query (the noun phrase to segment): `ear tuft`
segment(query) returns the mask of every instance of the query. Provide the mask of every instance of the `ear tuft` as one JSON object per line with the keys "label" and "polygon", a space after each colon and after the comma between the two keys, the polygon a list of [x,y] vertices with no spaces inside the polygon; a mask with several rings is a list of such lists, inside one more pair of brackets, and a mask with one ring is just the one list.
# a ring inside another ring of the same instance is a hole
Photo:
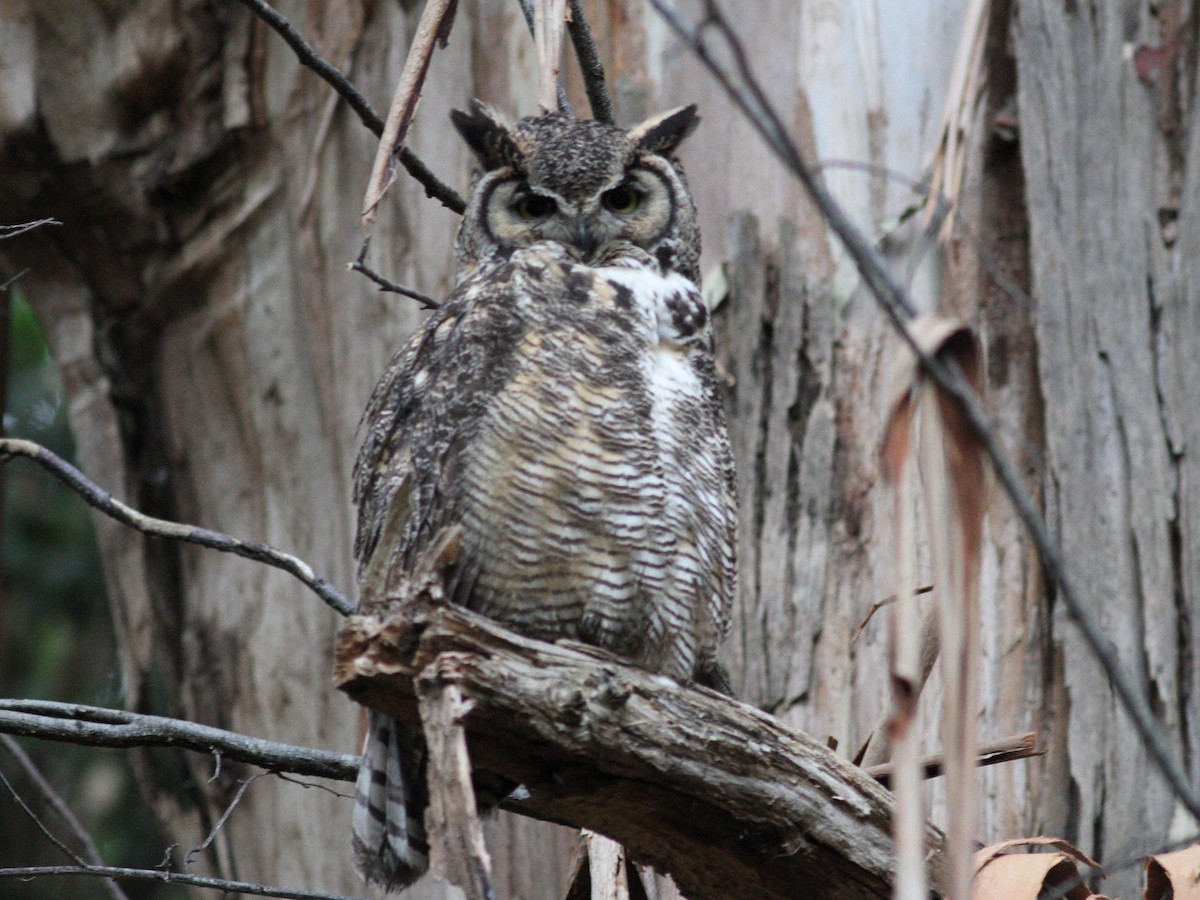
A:
{"label": "ear tuft", "polygon": [[519,169],[523,167],[523,157],[513,135],[512,127],[498,111],[478,100],[472,100],[468,112],[453,110],[450,115],[453,124],[473,151],[486,170],[491,170],[507,166]]}
{"label": "ear tuft", "polygon": [[677,147],[699,124],[696,105],[692,104],[665,112],[647,120],[629,131],[628,136],[636,150],[666,156],[674,152]]}

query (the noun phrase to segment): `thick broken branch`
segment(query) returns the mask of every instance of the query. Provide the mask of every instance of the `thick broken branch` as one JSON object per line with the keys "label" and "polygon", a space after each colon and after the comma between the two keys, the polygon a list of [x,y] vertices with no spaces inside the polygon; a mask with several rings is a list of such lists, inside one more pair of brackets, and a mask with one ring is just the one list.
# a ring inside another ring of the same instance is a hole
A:
{"label": "thick broken branch", "polygon": [[[474,766],[523,784],[529,795],[504,805],[552,821],[598,831],[625,845],[632,859],[670,874],[691,900],[736,896],[854,898],[890,896],[893,855],[890,828],[893,797],[871,778],[811,738],[752,707],[705,689],[688,688],[616,660],[598,650],[573,643],[550,644],[522,638],[463,608],[416,602],[408,614],[386,618],[351,616],[338,639],[335,683],[359,702],[412,723],[419,722],[413,680],[422,694],[450,684],[467,700],[462,715]],[[934,885],[941,886],[943,836],[931,825],[926,832]]]}

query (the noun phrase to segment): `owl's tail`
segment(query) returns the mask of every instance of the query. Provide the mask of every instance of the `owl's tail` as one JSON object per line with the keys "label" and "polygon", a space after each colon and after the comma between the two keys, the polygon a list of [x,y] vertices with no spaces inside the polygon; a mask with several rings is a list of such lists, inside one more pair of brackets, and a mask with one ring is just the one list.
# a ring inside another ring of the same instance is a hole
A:
{"label": "owl's tail", "polygon": [[369,715],[367,735],[358,776],[352,823],[354,856],[357,869],[364,878],[390,891],[400,890],[418,879],[428,869],[428,846],[424,823],[424,812],[429,802],[424,772],[426,751],[423,737],[386,715],[372,711]]}

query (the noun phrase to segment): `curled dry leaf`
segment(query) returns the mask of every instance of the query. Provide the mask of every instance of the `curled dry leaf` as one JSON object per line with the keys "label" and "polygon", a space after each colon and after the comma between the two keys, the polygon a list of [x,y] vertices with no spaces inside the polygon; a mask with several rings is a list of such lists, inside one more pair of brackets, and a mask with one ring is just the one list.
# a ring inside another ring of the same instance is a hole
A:
{"label": "curled dry leaf", "polygon": [[362,215],[364,227],[373,223],[378,205],[395,179],[396,165],[407,138],[420,98],[435,44],[446,45],[453,23],[458,0],[427,0],[390,108],[365,195]]}
{"label": "curled dry leaf", "polygon": [[1145,864],[1146,878],[1145,900],[1200,900],[1200,843],[1181,850],[1156,855],[1147,859]]}
{"label": "curled dry leaf", "polygon": [[[985,848],[975,854],[973,859],[974,873],[970,895],[973,900],[1035,900],[1046,891],[1058,889],[1066,900],[1099,900],[1083,883],[1077,862],[1104,875],[1098,864],[1065,840],[1046,836],[1008,840]],[[1054,847],[1057,853],[1011,853],[1017,848]]]}
{"label": "curled dry leaf", "polygon": [[[914,584],[913,513],[907,482],[907,464],[915,445],[918,452],[936,585],[938,631],[945,674],[943,729],[947,791],[958,800],[949,808],[950,895],[965,896],[970,879],[969,859],[974,837],[974,798],[979,621],[977,587],[984,507],[983,450],[957,405],[928,378],[918,359],[910,354],[896,378],[897,393],[886,425],[881,454],[885,477],[896,487],[897,541],[897,598],[894,629],[893,684],[903,681],[916,687],[923,681],[919,664],[917,612],[910,596]],[[919,349],[947,365],[957,366],[974,389],[979,389],[979,344],[973,333],[959,321],[928,315],[912,322],[909,329]],[[903,785],[917,776],[900,763],[902,758],[916,765],[916,750],[895,744],[897,792],[911,802]],[[892,733],[916,738],[901,722],[913,715],[914,695],[904,704],[897,701]],[[913,844],[897,830],[898,852]],[[898,871],[908,871],[910,862],[898,862]],[[903,816],[904,821],[917,822],[916,815]]]}

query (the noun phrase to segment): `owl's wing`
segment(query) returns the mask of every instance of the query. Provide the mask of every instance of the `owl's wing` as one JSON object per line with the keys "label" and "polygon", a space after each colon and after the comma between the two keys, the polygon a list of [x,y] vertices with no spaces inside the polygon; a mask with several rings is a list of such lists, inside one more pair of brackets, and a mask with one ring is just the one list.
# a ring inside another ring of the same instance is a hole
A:
{"label": "owl's wing", "polygon": [[[363,440],[354,468],[354,500],[359,510],[354,549],[360,580],[376,552],[388,552],[388,560],[379,560],[396,579],[406,572],[443,526],[454,523],[454,489],[463,454],[486,407],[487,379],[496,375],[497,357],[509,343],[495,332],[507,329],[506,304],[488,304],[486,294],[492,287],[477,278],[462,283],[440,309],[436,310],[393,358],[373,392],[360,424]],[[394,534],[380,547],[380,539],[390,520]]]}

